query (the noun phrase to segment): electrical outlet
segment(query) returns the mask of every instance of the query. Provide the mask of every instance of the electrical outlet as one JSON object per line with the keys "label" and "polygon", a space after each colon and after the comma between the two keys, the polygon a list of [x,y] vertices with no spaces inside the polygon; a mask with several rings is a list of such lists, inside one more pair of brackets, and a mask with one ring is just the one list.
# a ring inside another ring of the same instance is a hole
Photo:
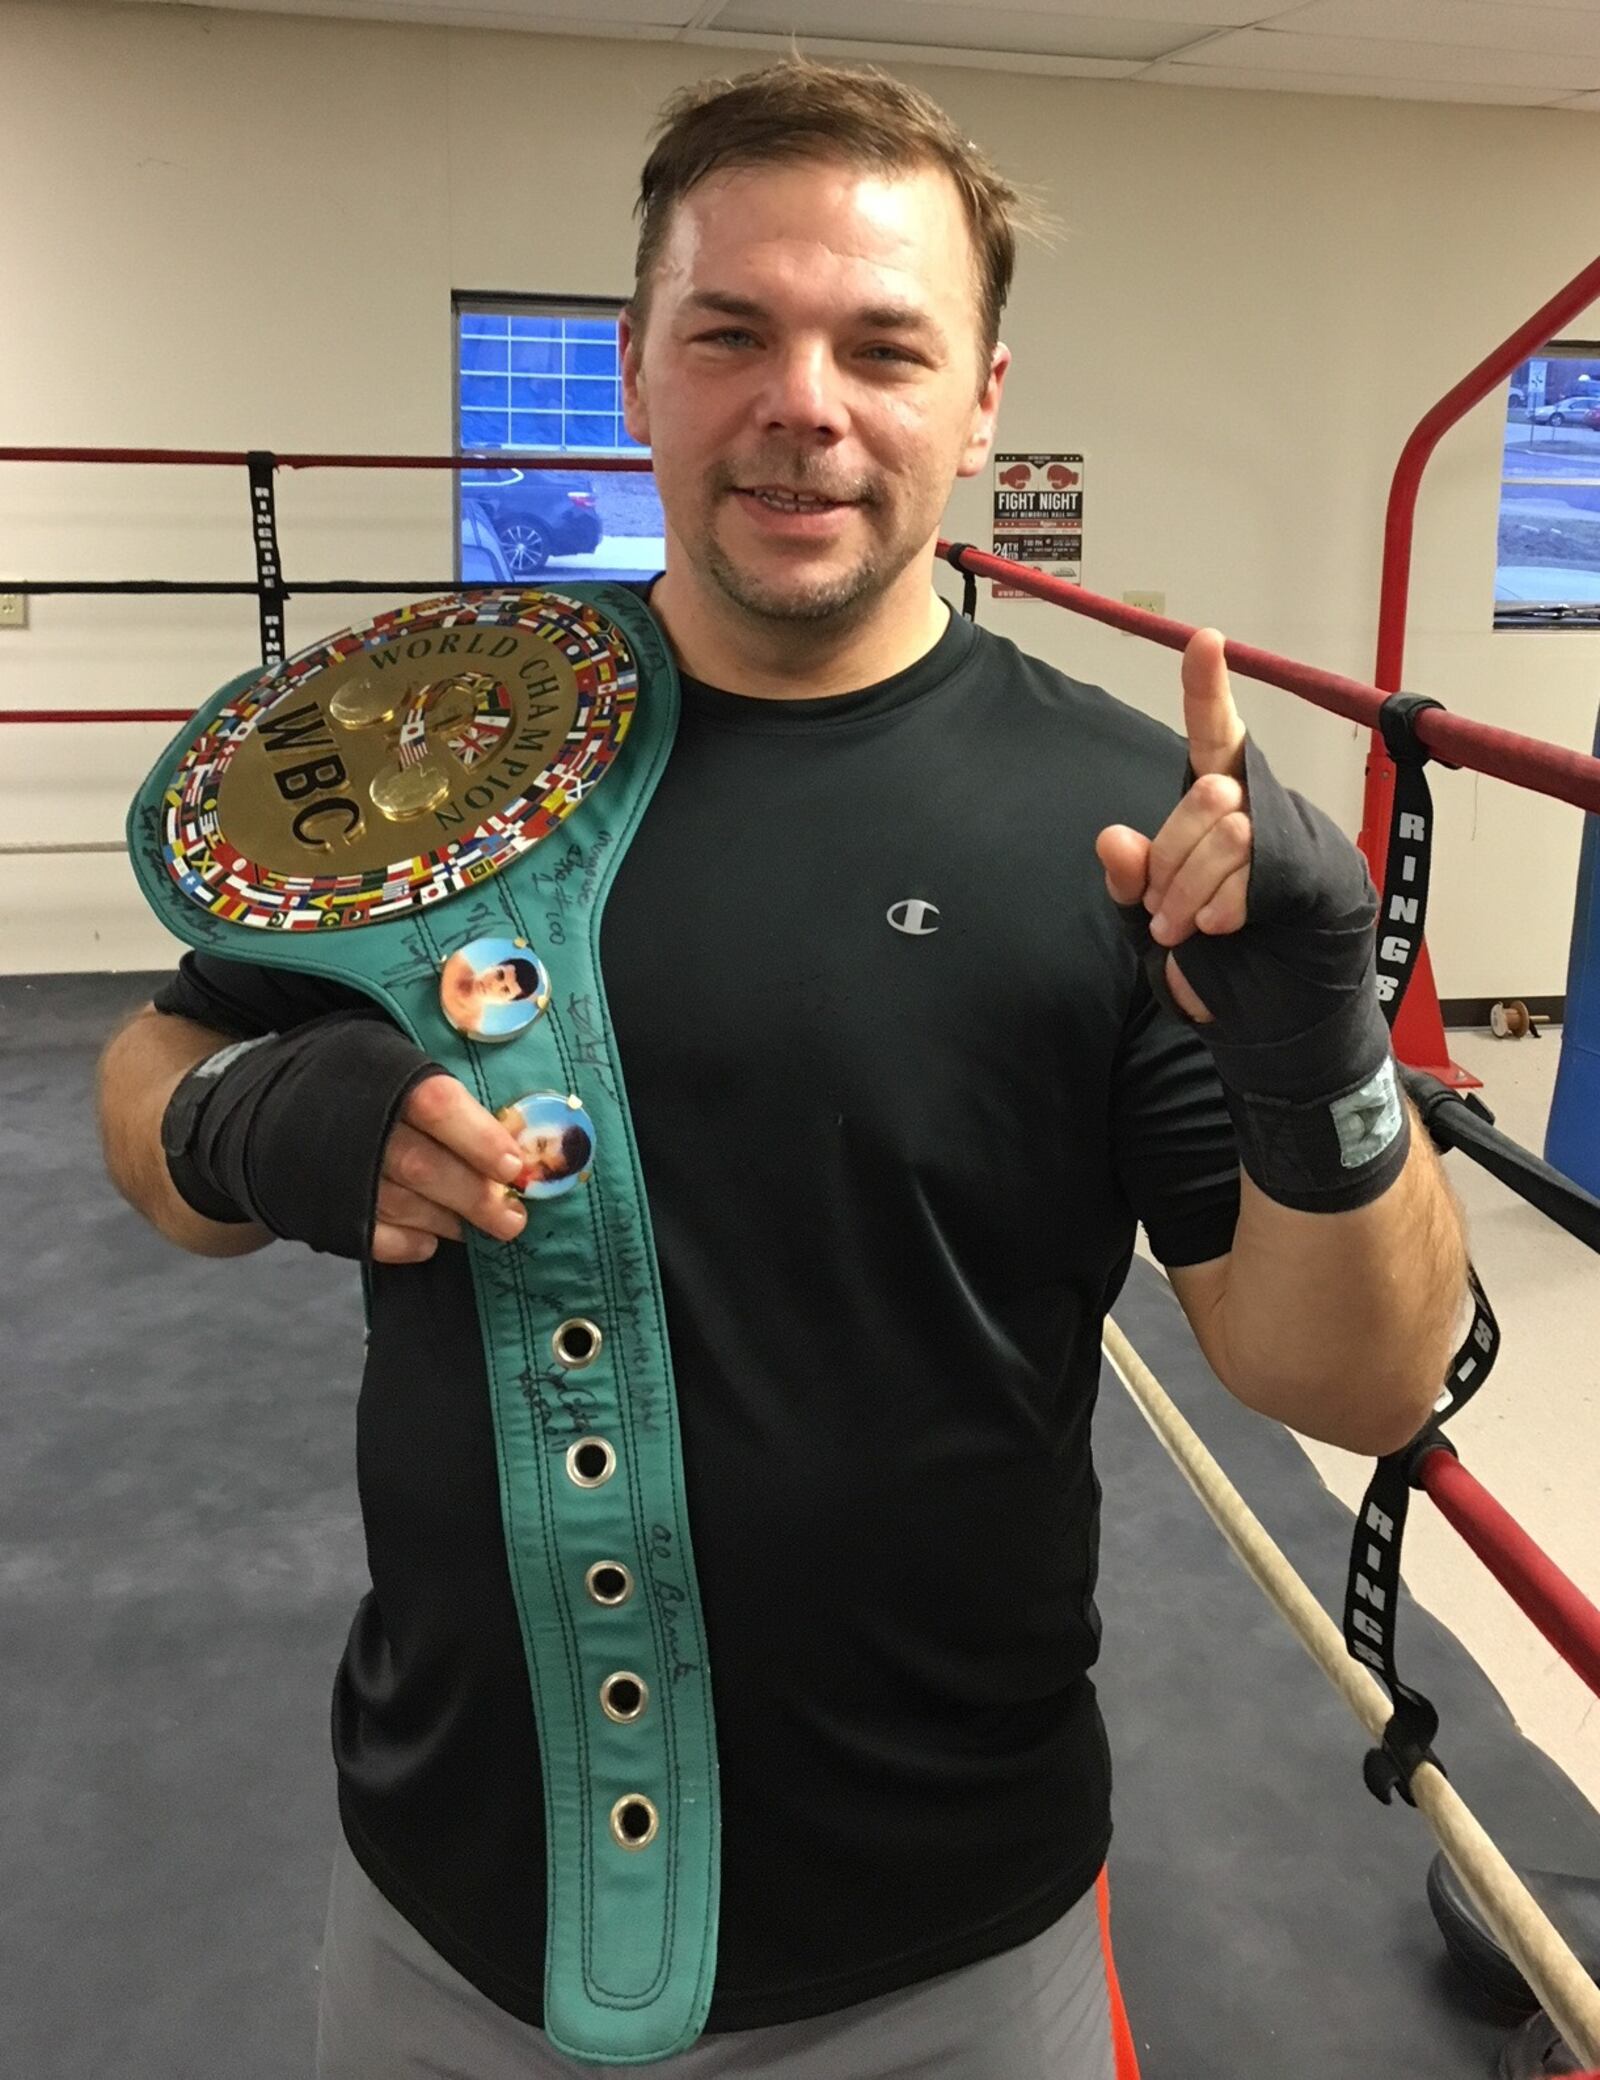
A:
{"label": "electrical outlet", "polygon": [[25,594],[0,592],[0,629],[21,629],[27,627],[27,598]]}
{"label": "electrical outlet", "polygon": [[1125,591],[1121,596],[1123,603],[1157,615],[1165,615],[1165,596],[1163,592],[1147,591]]}

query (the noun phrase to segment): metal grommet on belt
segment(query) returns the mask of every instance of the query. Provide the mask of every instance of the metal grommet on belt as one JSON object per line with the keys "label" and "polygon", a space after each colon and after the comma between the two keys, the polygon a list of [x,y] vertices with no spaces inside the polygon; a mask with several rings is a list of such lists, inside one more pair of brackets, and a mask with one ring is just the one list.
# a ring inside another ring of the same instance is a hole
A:
{"label": "metal grommet on belt", "polygon": [[594,1362],[598,1356],[603,1342],[602,1332],[596,1323],[586,1318],[576,1317],[561,1322],[552,1334],[551,1343],[556,1361],[568,1370],[580,1369]]}
{"label": "metal grommet on belt", "polygon": [[618,1671],[605,1679],[600,1688],[600,1701],[606,1716],[617,1724],[631,1723],[642,1716],[649,1699],[648,1686],[642,1678],[629,1671]]}
{"label": "metal grommet on belt", "polygon": [[659,1827],[659,1813],[653,1802],[642,1794],[629,1794],[618,1800],[611,1809],[610,1822],[613,1839],[623,1848],[632,1851],[641,1850],[654,1839]]}
{"label": "metal grommet on belt", "polygon": [[590,1566],[585,1577],[585,1586],[592,1601],[607,1607],[620,1606],[633,1594],[634,1580],[630,1570],[619,1562],[603,1561]]}
{"label": "metal grommet on belt", "polygon": [[579,1487],[596,1488],[612,1477],[617,1463],[615,1450],[606,1439],[590,1436],[577,1440],[567,1451],[566,1462],[569,1478]]}

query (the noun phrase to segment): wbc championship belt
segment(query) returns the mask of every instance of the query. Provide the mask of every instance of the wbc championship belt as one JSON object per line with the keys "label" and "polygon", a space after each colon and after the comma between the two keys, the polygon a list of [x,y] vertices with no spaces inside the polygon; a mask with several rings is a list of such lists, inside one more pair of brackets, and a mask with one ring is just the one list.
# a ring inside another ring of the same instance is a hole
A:
{"label": "wbc championship belt", "polygon": [[642,600],[617,586],[591,585],[440,598],[378,619],[225,686],[166,748],[129,811],[129,849],[143,894],[174,935],[209,954],[321,975],[361,991],[510,1127],[529,1155],[519,1189],[535,1202],[522,1235],[507,1245],[465,1227],[495,1427],[506,1551],[529,1675],[544,1787],[547,1842],[546,2033],[563,2053],[593,2063],[642,2063],[680,2052],[700,2035],[712,1994],[719,1918],[719,1808],[709,1663],[691,1549],[674,1387],[649,1211],[601,974],[598,937],[606,892],[669,757],[679,686],[669,650]]}

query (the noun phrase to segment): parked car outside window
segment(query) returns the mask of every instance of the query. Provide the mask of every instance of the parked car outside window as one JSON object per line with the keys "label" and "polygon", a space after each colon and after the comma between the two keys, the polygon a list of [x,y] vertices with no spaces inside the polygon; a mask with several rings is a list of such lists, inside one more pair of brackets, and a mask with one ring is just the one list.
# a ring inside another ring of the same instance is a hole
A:
{"label": "parked car outside window", "polygon": [[1562,426],[1591,425],[1595,412],[1600,409],[1600,394],[1574,393],[1560,400],[1536,407],[1532,415],[1534,423]]}
{"label": "parked car outside window", "polygon": [[590,477],[574,472],[512,468],[463,472],[462,495],[487,512],[512,579],[521,582],[542,570],[551,558],[594,551],[601,537],[601,525]]}

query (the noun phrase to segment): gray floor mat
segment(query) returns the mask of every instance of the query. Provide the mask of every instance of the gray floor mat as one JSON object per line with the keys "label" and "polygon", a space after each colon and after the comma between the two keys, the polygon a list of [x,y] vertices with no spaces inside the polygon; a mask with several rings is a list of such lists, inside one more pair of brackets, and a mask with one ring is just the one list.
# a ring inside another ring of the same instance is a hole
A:
{"label": "gray floor mat", "polygon": [[[228,1266],[184,1257],[147,1230],[102,1181],[92,1115],[93,1062],[116,1017],[148,994],[147,977],[0,978],[0,1173],[9,1256],[0,1450],[0,1785],[0,2073],[42,2080],[283,2080],[309,2071],[317,1951],[335,1812],[326,1722],[331,1676],[364,1576],[353,1476],[354,1389],[362,1348],[359,1298],[350,1268],[283,1247]],[[1451,1978],[1422,1893],[1432,1837],[1409,1808],[1381,1809],[1361,1785],[1361,1732],[1232,1556],[1109,1370],[1096,1429],[1104,1500],[1102,1687],[1118,1774],[1113,1890],[1118,1959],[1148,2080],[1348,2080],[1365,2073],[1445,2080],[1489,2073],[1508,2021],[1475,2011]],[[1513,1858],[1600,1873],[1600,1821],[1562,1774],[1520,1737],[1497,1695],[1444,1630],[1411,1608],[1401,1617],[1401,1666],[1442,1708],[1441,1752],[1458,1786]],[[1209,1375],[1165,1281],[1136,1262],[1117,1319],[1327,1605],[1336,1609],[1351,1521],[1286,1435],[1237,1407]]]}
{"label": "gray floor mat", "polygon": [[[1437,1845],[1422,1815],[1398,1802],[1383,1808],[1361,1781],[1365,1734],[1223,1540],[1108,1365],[1095,1430],[1103,1503],[1101,1692],[1118,1773],[1112,1874],[1117,1953],[1148,2080],[1218,2080],[1290,2072],[1306,2080],[1347,2080],[1366,2074],[1449,2080],[1491,2074],[1509,2020],[1479,2007],[1448,1966],[1424,1896],[1424,1875]],[[1438,1752],[1456,1788],[1514,1863],[1600,1874],[1600,1818],[1563,1772],[1519,1734],[1505,1703],[1453,1636],[1406,1597],[1397,1624],[1399,1670],[1440,1709]],[[1339,1620],[1353,1520],[1287,1433],[1241,1408],[1215,1381],[1164,1278],[1138,1260],[1113,1315],[1330,1615]]]}

